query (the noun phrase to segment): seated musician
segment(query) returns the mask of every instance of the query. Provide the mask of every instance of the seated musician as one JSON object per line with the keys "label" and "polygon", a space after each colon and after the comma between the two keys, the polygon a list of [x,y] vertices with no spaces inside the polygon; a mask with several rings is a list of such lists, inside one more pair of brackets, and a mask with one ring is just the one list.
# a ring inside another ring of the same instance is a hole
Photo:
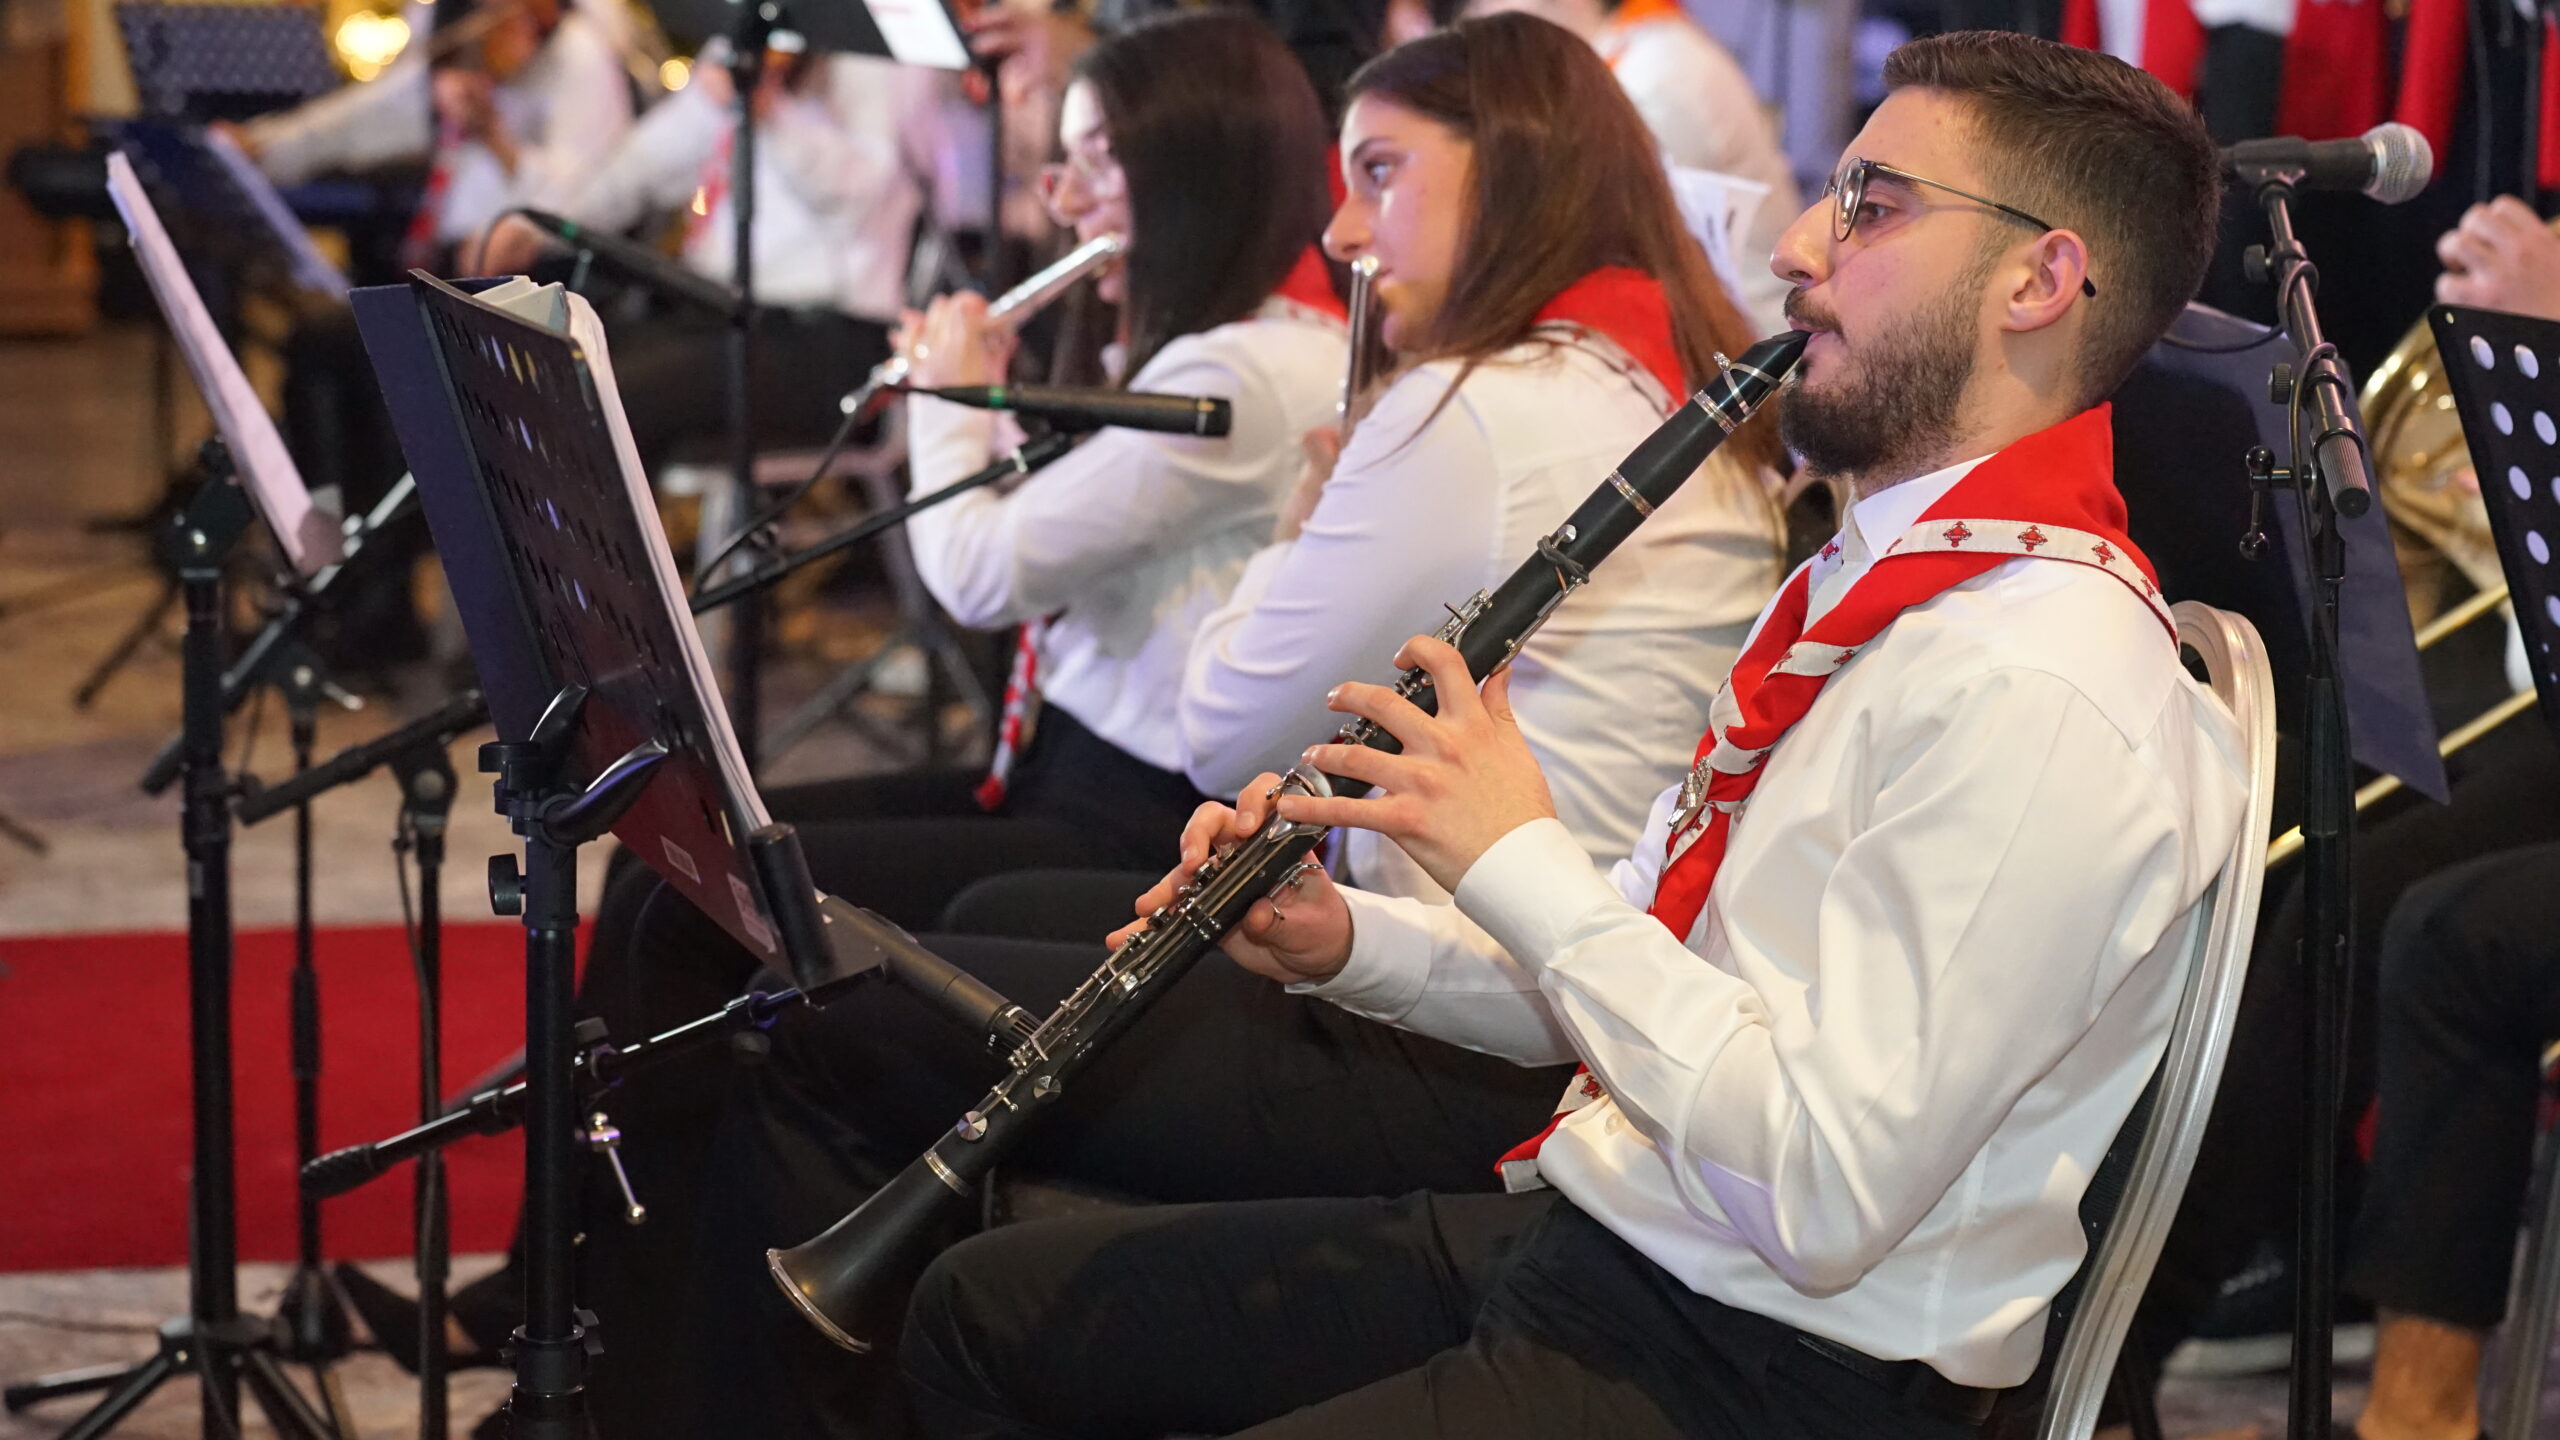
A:
{"label": "seated musician", "polygon": [[[919,214],[944,106],[947,76],[873,56],[776,49],[766,55],[756,98],[755,285],[758,315],[752,413],[761,447],[820,446],[840,422],[838,401],[855,378],[887,358]],[[599,166],[559,198],[557,214],[596,230],[618,233],[683,214],[680,264],[724,286],[735,278],[734,89],[724,41],[697,60],[689,85],[645,114]],[[729,319],[698,304],[672,300],[645,318],[614,325],[612,345],[617,384],[643,469],[654,476],[679,447],[724,456],[730,421],[727,387],[705,380],[726,375]],[[501,275],[528,270],[552,241],[528,221],[510,214],[461,262],[465,273]]]}
{"label": "seated musician", "polygon": [[[1288,538],[1254,555],[1230,605],[1202,625],[1179,715],[1194,764],[1247,776],[1332,731],[1317,675],[1391,676],[1393,651],[1413,625],[1501,579],[1659,423],[1670,401],[1713,375],[1712,349],[1738,353],[1748,338],[1679,218],[1643,124],[1590,49],[1551,24],[1513,15],[1464,25],[1403,47],[1369,78],[1481,137],[1472,167],[1426,134],[1374,135],[1345,154],[1351,196],[1331,239],[1382,260],[1385,336],[1406,365],[1368,404],[1337,467],[1303,494]],[[1023,1161],[1035,1173],[1160,1202],[1492,1185],[1489,1155],[1543,1118],[1568,1072],[1528,1070],[1279,992],[1214,956],[1193,971],[1063,1103]],[[701,1183],[707,1229],[688,1284],[641,1323],[698,1329],[708,1394],[699,1434],[842,1434],[861,1424],[881,1363],[849,1360],[801,1322],[764,1274],[763,1249],[802,1242],[860,1202],[982,1094],[996,1069],[981,1045],[902,992],[880,991],[777,1027],[770,1058],[742,1076]],[[1721,450],[1529,644],[1515,691],[1529,743],[1560,776],[1559,807],[1585,853],[1633,845],[1647,803],[1704,723],[1709,694],[1778,573],[1765,496],[1770,433]],[[938,935],[930,944],[1036,1013],[1053,1007],[1102,957],[1098,947]],[[1353,850],[1347,862],[1368,884],[1395,893],[1441,895],[1400,853]],[[634,968],[656,972],[692,958],[655,940]],[[599,1225],[589,1247],[626,1244]]]}
{"label": "seated musician", "polygon": [[[1450,648],[1423,637],[1406,645],[1442,696],[1436,719],[1366,683],[1341,686],[1334,708],[1384,723],[1403,754],[1316,747],[1315,766],[1383,787],[1369,799],[1282,798],[1280,817],[1377,831],[1456,895],[1454,907],[1369,896],[1310,875],[1279,911],[1260,905],[1225,947],[1238,965],[1355,1012],[1531,1065],[1584,1061],[1569,1113],[1503,1161],[1518,1194],[1277,1201],[1114,1212],[1000,1228],[945,1252],[919,1284],[900,1349],[911,1398],[932,1435],[1962,1436],[2035,1365],[2048,1302],[2083,1258],[2079,1193],[2159,1057],[2197,904],[2232,843],[2245,788],[2235,726],[2181,667],[2170,619],[2124,529],[2104,399],[2194,292],[2213,240],[2220,180],[2204,127],[2163,85],[2109,57],[2011,34],[1956,33],[1905,45],[1829,196],[1789,229],[1774,262],[1796,287],[1789,313],[1813,336],[1783,432],[1810,465],[1860,496],[1836,541],[1788,580],[1735,669],[1690,784],[1663,791],[1633,855],[1604,876],[1561,824],[1502,679],[1476,694]],[[1470,153],[1458,131],[1356,83],[1344,140]],[[1159,902],[1213,850],[1268,821],[1267,777],[1195,818]]]}

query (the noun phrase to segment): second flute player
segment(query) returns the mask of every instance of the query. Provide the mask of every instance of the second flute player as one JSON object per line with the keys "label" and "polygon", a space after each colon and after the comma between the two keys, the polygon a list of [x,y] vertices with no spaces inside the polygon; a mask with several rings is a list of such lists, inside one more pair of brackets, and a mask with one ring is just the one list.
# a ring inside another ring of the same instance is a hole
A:
{"label": "second flute player", "polygon": [[1961,32],[1903,46],[1885,69],[1891,93],[1772,262],[1792,285],[1789,319],[1814,334],[1781,421],[1806,464],[1859,496],[1838,536],[1781,588],[1717,700],[1687,779],[1662,791],[1633,853],[1604,875],[1565,834],[1499,678],[1479,697],[1444,644],[1407,645],[1442,697],[1435,717],[1377,686],[1344,685],[1332,703],[1395,734],[1403,753],[1321,745],[1308,763],[1378,788],[1363,798],[1265,797],[1269,780],[1195,818],[1158,905],[1213,851],[1277,821],[1371,828],[1456,895],[1450,908],[1338,891],[1320,873],[1227,939],[1237,964],[1363,1015],[1532,1065],[1582,1063],[1556,1119],[1499,1160],[1513,1194],[1259,1201],[1075,1217],[991,1231],[946,1252],[917,1287],[900,1358],[927,1433],[942,1436],[1569,1437],[1968,1437],[2035,1365],[2048,1302],[2080,1263],[2079,1194],[2159,1057],[2196,908],[2236,834],[2245,786],[2231,717],[2186,674],[2152,575],[2124,537],[2105,399],[2193,293],[2211,245],[2220,186],[2203,126],[2162,84],[2109,57],[2019,36]]}

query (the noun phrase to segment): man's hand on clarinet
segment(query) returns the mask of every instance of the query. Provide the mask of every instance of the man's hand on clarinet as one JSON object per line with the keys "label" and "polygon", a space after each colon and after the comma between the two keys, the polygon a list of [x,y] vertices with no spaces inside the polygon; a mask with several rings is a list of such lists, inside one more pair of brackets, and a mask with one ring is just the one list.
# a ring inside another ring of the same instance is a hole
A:
{"label": "man's hand on clarinet", "polygon": [[1329,708],[1375,721],[1401,742],[1402,754],[1392,754],[1362,746],[1330,744],[1311,747],[1303,758],[1328,775],[1367,782],[1376,789],[1360,799],[1289,795],[1278,801],[1281,818],[1297,822],[1368,829],[1392,839],[1444,888],[1453,892],[1486,849],[1523,824],[1556,814],[1548,787],[1508,705],[1508,669],[1476,687],[1459,652],[1441,639],[1417,635],[1400,650],[1394,662],[1401,667],[1421,666],[1431,677],[1438,699],[1437,714],[1427,714],[1389,687],[1355,682],[1339,686],[1329,698]]}
{"label": "man's hand on clarinet", "polygon": [[[1254,903],[1241,926],[1227,934],[1221,948],[1244,969],[1285,984],[1326,980],[1340,971],[1350,956],[1351,920],[1347,904],[1319,865],[1309,862],[1280,890],[1277,903],[1269,898]],[[1212,855],[1252,837],[1271,816],[1270,792],[1281,778],[1267,772],[1248,784],[1234,808],[1214,803],[1201,805],[1183,830],[1178,866],[1135,903],[1140,918],[1178,902],[1178,892]],[[1143,918],[1111,934],[1108,942],[1115,947],[1145,927]]]}

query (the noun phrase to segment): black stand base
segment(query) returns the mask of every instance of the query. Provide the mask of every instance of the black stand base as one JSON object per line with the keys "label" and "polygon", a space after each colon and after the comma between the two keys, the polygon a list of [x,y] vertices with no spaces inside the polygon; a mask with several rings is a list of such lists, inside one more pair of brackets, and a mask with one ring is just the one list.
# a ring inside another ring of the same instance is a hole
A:
{"label": "black stand base", "polygon": [[185,781],[180,825],[189,874],[189,988],[193,1175],[190,1189],[189,1315],[163,1325],[158,1352],[137,1364],[48,1377],[5,1390],[6,1408],[13,1412],[47,1399],[104,1391],[104,1398],[62,1435],[81,1440],[106,1434],[165,1382],[189,1374],[200,1380],[202,1433],[209,1440],[241,1437],[243,1383],[283,1440],[340,1440],[341,1434],[283,1375],[275,1323],[242,1315],[238,1306],[231,1026],[232,921],[229,892],[232,782],[222,765],[223,567],[230,547],[249,520],[247,502],[231,480],[228,456],[217,440],[204,450],[205,482],[162,540],[187,602],[182,693],[185,724],[178,771]]}
{"label": "black stand base", "polygon": [[90,1440],[108,1433],[162,1385],[174,1379],[204,1376],[209,1421],[219,1414],[224,1436],[237,1437],[244,1432],[235,1399],[243,1381],[274,1430],[287,1437],[327,1437],[339,1434],[284,1373],[274,1332],[265,1322],[243,1317],[199,1330],[195,1321],[181,1317],[162,1324],[157,1353],[133,1365],[99,1367],[47,1376],[5,1389],[5,1407],[11,1414],[53,1399],[106,1391],[89,1412],[59,1434],[58,1440]]}

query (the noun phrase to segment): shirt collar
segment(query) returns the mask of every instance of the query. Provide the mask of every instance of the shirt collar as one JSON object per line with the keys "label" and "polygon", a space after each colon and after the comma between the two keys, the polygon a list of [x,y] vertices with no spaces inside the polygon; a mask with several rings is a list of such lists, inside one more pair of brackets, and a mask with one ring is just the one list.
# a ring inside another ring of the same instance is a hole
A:
{"label": "shirt collar", "polygon": [[1854,558],[1870,562],[1902,536],[1930,508],[1985,459],[1989,456],[1974,457],[1892,486],[1853,504],[1843,533],[1847,548]]}

